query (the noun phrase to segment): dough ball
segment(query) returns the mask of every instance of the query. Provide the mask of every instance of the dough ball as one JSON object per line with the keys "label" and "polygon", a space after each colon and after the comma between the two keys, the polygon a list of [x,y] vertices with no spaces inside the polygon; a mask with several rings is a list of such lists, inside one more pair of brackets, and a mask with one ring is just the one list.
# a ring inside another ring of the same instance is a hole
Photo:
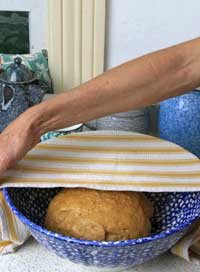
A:
{"label": "dough ball", "polygon": [[153,208],[150,202],[143,193],[116,191],[106,191],[78,188],[73,189],[65,189],[56,195],[49,204],[45,220],[45,227],[54,232],[68,236],[86,240],[111,241],[134,239],[147,236],[150,234],[151,230],[150,218],[153,213]]}

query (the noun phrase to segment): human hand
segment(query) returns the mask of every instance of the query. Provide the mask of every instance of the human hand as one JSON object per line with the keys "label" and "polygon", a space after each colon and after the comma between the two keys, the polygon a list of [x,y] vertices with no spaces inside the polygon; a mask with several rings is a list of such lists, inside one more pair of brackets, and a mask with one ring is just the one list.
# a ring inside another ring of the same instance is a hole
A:
{"label": "human hand", "polygon": [[31,121],[31,119],[30,112],[27,111],[18,118],[13,122],[4,130],[0,136],[0,176],[9,168],[13,166],[16,162],[24,157],[28,151],[34,147],[39,141],[39,135],[37,135],[34,131],[34,127]]}

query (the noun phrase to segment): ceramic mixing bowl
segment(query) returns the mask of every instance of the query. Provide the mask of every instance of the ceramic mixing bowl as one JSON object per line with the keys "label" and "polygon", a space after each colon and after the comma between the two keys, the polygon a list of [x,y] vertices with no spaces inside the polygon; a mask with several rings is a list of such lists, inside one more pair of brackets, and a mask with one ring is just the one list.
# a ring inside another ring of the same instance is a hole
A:
{"label": "ceramic mixing bowl", "polygon": [[155,209],[152,221],[152,236],[135,240],[120,241],[114,242],[104,242],[81,240],[74,238],[61,235],[47,230],[43,227],[45,214],[50,201],[60,189],[56,188],[47,189],[33,188],[4,188],[4,195],[11,209],[28,228],[38,242],[61,257],[65,258],[73,262],[86,267],[86,271],[123,271],[127,268],[140,264],[156,257],[171,248],[177,241],[181,239],[188,229],[189,225],[200,216],[200,192],[190,193],[148,193],[147,196],[152,202]]}

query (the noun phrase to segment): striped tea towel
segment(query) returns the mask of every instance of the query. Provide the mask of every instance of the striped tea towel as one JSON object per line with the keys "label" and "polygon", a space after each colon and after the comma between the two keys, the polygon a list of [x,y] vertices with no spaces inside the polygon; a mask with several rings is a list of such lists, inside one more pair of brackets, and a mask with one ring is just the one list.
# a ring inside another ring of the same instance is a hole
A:
{"label": "striped tea towel", "polygon": [[184,149],[176,145],[151,136],[128,132],[108,131],[97,131],[93,132],[84,132],[51,139],[45,142],[38,144],[36,148],[32,151],[12,169],[6,172],[1,182],[1,187],[19,187],[23,186],[36,187],[55,187],[59,186],[68,187],[78,187],[82,186],[96,189],[146,191],[148,192],[183,191],[196,191],[200,190],[200,162],[198,158]]}
{"label": "striped tea towel", "polygon": [[171,249],[171,252],[176,255],[185,259],[186,261],[194,263],[200,265],[200,219],[193,224],[185,237]]}
{"label": "striped tea towel", "polygon": [[16,248],[23,244],[29,237],[29,233],[27,229],[18,219],[11,211],[4,199],[2,191],[0,191],[0,254],[4,254],[13,252]]}
{"label": "striped tea towel", "polygon": [[[29,152],[26,157],[22,160],[12,169],[6,172],[4,176],[1,180],[1,187],[70,187],[83,187],[107,190],[124,190],[153,192],[186,191],[200,191],[200,162],[198,158],[184,149],[176,145],[151,136],[130,132],[108,131],[93,131],[73,134],[52,139],[37,145],[36,148]],[[179,250],[174,249],[174,253],[186,258],[180,249],[181,247],[188,252],[184,243],[179,244]],[[193,241],[197,244],[199,235],[195,239],[197,226],[194,231],[194,235],[187,245],[191,245]]]}

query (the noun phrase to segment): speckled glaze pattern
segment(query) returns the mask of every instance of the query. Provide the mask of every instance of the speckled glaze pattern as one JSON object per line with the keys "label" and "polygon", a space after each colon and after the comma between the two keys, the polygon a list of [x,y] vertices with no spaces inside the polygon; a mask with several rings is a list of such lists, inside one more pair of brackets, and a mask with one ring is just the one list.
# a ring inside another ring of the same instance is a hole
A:
{"label": "speckled glaze pattern", "polygon": [[37,86],[32,85],[28,87],[25,93],[24,89],[18,86],[15,87],[15,93],[11,101],[9,106],[7,110],[3,110],[4,102],[3,88],[3,84],[0,84],[0,132],[1,132],[13,121],[26,110],[30,107],[34,105],[39,104],[42,100],[45,93],[42,89]]}
{"label": "speckled glaze pattern", "polygon": [[160,106],[159,117],[159,134],[160,138],[173,142],[185,148],[199,157],[200,157],[200,91],[193,91],[184,95],[161,102]]}
{"label": "speckled glaze pattern", "polygon": [[147,197],[151,200],[154,206],[154,215],[152,219],[152,236],[135,240],[120,241],[114,242],[103,242],[82,240],[65,236],[48,231],[43,227],[46,210],[50,201],[60,189],[58,188],[45,189],[37,188],[4,188],[4,194],[7,202],[12,210],[29,229],[32,234],[37,240],[41,244],[58,255],[73,262],[87,267],[87,271],[94,268],[104,271],[117,271],[137,265],[147,261],[163,253],[173,246],[186,232],[189,226],[194,220],[200,216],[200,192],[190,193],[147,193]]}

